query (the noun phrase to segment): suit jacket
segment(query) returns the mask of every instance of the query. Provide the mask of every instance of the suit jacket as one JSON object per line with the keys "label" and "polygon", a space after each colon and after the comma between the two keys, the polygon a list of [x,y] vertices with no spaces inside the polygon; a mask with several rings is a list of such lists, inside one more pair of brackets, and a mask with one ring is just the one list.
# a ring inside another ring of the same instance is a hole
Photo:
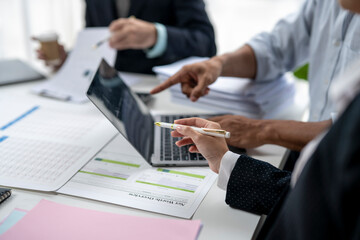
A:
{"label": "suit jacket", "polygon": [[[248,157],[240,157],[230,177],[226,201],[232,206],[258,213],[269,213],[267,218],[257,238],[260,239],[360,239],[360,110],[360,93],[348,107],[344,113],[332,127],[320,143],[314,153],[305,166],[294,188],[289,187],[289,173],[278,169]],[[249,184],[246,191],[242,189],[245,184]],[[243,184],[237,181],[244,181]]]}
{"label": "suit jacket", "polygon": [[[152,59],[148,59],[143,50],[130,50],[118,51],[115,66],[118,70],[123,71],[145,73],[152,73],[152,66],[165,65],[190,56],[195,56],[210,57],[216,54],[216,48],[213,28],[205,11],[205,6],[203,0],[131,0],[131,4],[128,15],[150,22],[157,22],[165,25],[168,36],[167,48],[165,52],[162,56]],[[115,2],[114,0],[86,0],[86,26],[91,27],[108,26],[114,20],[118,18]]]}

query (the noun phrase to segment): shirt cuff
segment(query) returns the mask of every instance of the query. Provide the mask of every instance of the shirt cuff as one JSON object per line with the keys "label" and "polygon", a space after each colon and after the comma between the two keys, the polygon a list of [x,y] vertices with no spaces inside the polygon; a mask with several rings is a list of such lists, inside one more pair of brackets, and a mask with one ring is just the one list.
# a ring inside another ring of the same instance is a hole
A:
{"label": "shirt cuff", "polygon": [[247,42],[246,45],[249,45],[252,49],[255,55],[257,67],[256,68],[256,76],[254,80],[260,82],[264,82],[273,80],[279,77],[282,74],[279,74],[278,69],[273,65],[275,64],[269,64],[277,60],[273,58],[271,54],[269,54],[269,44],[264,43],[264,39],[268,39],[265,37],[266,33],[260,33]]}
{"label": "shirt cuff", "polygon": [[166,28],[163,24],[157,23],[155,23],[154,22],[157,33],[157,41],[155,45],[151,48],[144,50],[146,54],[146,57],[149,58],[149,59],[158,57],[162,55],[165,51],[167,47],[167,32]]}
{"label": "shirt cuff", "polygon": [[230,151],[227,151],[224,155],[221,161],[218,178],[218,182],[217,183],[218,187],[224,190],[226,190],[231,173],[237,161],[240,156],[239,154],[236,154]]}
{"label": "shirt cuff", "polygon": [[331,114],[332,123],[334,124],[337,119],[337,112],[333,112],[329,113]]}

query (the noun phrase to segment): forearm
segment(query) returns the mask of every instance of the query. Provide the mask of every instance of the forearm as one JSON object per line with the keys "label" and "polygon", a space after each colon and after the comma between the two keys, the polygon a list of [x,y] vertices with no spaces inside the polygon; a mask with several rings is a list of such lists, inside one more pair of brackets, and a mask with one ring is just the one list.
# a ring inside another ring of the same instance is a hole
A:
{"label": "forearm", "polygon": [[285,120],[263,120],[262,127],[263,131],[259,131],[259,138],[264,140],[265,143],[270,144],[274,144],[282,146],[292,150],[300,151],[305,145],[313,139],[320,133],[331,126],[332,122],[333,121],[329,120],[318,122],[304,122]]}
{"label": "forearm", "polygon": [[221,76],[228,76],[244,78],[249,78],[254,79],[256,76],[256,67],[257,69],[256,59],[255,55],[252,49],[249,45],[245,45],[234,52],[228,53],[214,57],[213,59],[221,62],[222,68]]}

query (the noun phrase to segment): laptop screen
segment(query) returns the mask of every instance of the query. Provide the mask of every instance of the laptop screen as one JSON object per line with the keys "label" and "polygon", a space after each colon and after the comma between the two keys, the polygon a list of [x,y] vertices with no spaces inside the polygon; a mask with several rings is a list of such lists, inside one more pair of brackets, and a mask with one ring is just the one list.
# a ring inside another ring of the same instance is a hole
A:
{"label": "laptop screen", "polygon": [[94,104],[110,121],[119,131],[149,163],[153,152],[154,127],[154,123],[151,115],[148,109],[138,96],[130,90],[128,86],[124,83],[115,69],[108,65],[106,61],[102,60],[95,74],[87,92],[87,96]]}

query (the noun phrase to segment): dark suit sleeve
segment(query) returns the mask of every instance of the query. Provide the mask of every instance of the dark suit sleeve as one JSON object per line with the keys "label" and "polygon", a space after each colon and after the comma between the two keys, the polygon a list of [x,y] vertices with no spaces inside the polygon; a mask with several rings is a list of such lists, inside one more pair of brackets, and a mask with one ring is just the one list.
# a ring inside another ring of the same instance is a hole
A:
{"label": "dark suit sleeve", "polygon": [[268,214],[275,205],[284,191],[289,187],[291,172],[281,170],[268,163],[254,159],[245,155],[241,155],[237,161],[229,179],[226,196],[226,203],[232,207],[241,209],[242,210],[257,214]]}
{"label": "dark suit sleeve", "polygon": [[191,56],[211,57],[216,54],[216,49],[214,31],[209,19],[205,10],[205,3],[201,0],[173,0],[174,18],[175,24],[170,26],[165,24],[168,36],[168,43],[166,51],[160,58],[165,62],[173,62],[177,60]]}
{"label": "dark suit sleeve", "polygon": [[88,5],[88,3],[89,2],[85,1],[86,2],[85,15],[85,27],[93,27],[94,25],[94,24],[91,17],[91,9]]}
{"label": "dark suit sleeve", "polygon": [[86,7],[85,10],[85,15],[86,27],[108,27],[112,21],[118,18],[116,4],[115,6],[115,1],[109,0],[85,0]]}

